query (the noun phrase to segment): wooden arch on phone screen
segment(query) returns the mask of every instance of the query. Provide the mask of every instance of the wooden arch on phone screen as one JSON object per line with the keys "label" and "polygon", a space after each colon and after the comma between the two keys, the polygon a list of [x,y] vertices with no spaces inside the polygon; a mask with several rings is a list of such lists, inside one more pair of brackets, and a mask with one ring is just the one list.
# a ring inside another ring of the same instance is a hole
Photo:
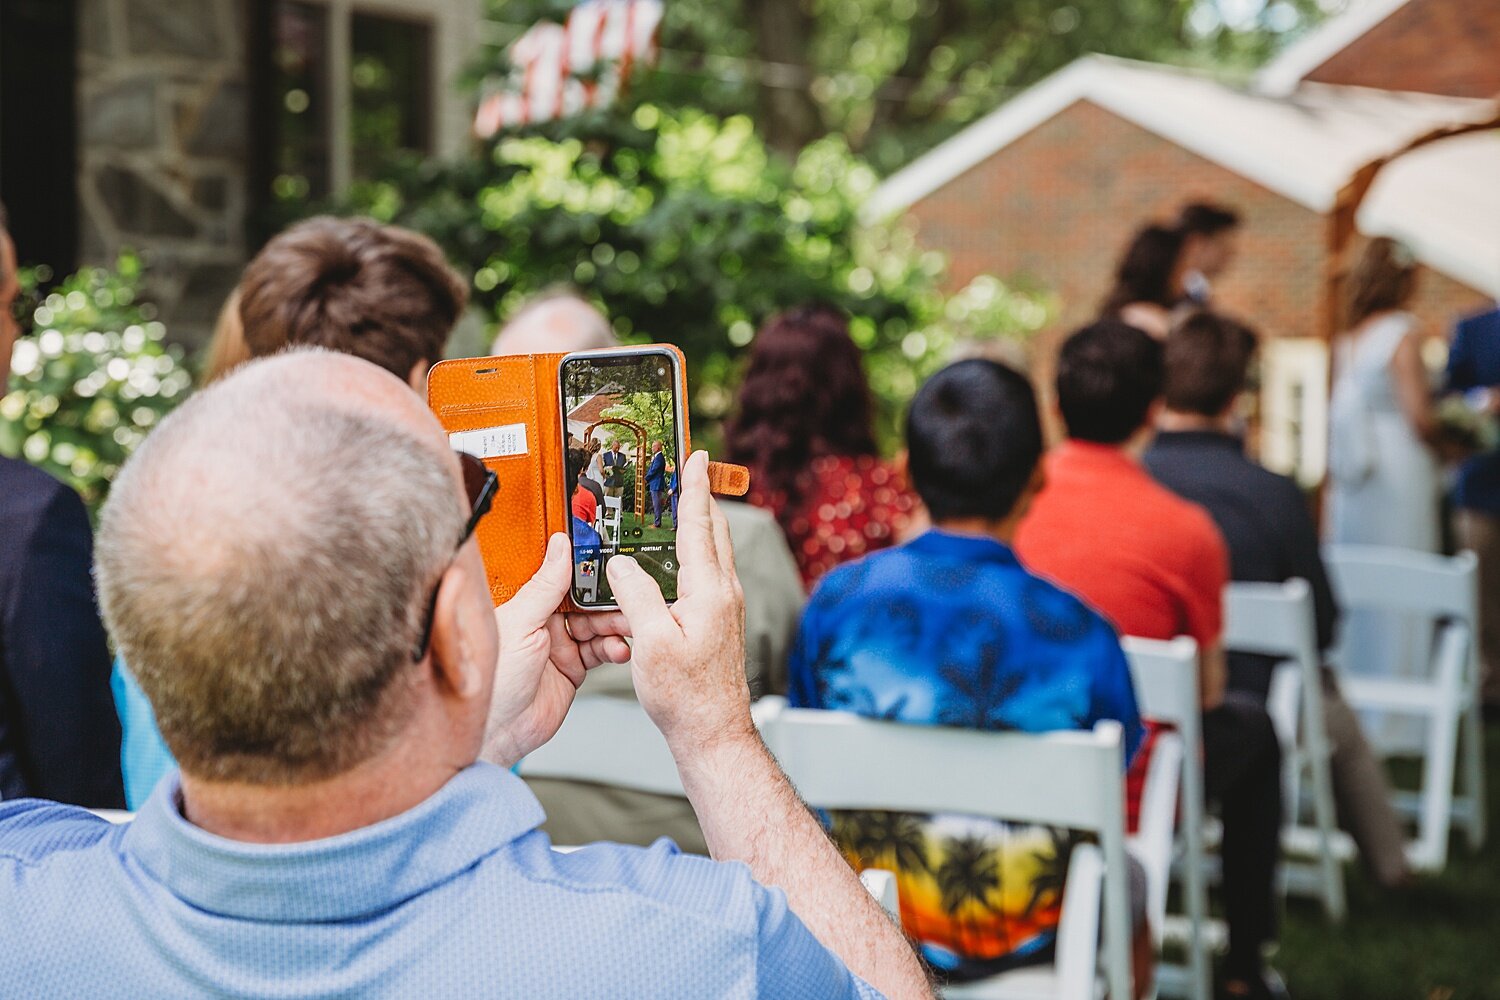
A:
{"label": "wooden arch on phone screen", "polygon": [[634,511],[638,517],[643,517],[646,510],[646,490],[643,470],[647,462],[647,432],[643,426],[633,421],[622,418],[603,418],[588,426],[582,439],[587,444],[596,429],[603,425],[620,425],[631,429],[637,437],[636,460],[637,467],[634,482]]}

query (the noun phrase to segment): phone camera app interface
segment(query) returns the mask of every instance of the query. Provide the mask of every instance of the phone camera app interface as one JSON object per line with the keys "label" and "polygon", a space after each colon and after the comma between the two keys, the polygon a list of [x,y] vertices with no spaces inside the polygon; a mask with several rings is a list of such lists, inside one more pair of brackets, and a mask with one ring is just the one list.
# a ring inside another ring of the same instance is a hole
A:
{"label": "phone camera app interface", "polygon": [[562,378],[567,440],[566,489],[571,499],[570,531],[574,557],[573,598],[581,607],[615,603],[604,568],[616,554],[632,556],[659,584],[668,601],[677,598],[676,533],[680,489],[676,389],[672,366],[660,356],[576,359],[564,363]]}

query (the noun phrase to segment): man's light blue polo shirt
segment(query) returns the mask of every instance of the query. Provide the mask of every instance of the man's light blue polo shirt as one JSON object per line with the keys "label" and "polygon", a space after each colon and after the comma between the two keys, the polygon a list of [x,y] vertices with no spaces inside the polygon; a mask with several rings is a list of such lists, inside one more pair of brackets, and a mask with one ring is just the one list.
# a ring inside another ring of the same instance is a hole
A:
{"label": "man's light blue polo shirt", "polygon": [[704,997],[843,998],[879,996],[822,947],[788,907],[782,892],[757,885],[746,867],[681,854],[665,840],[645,849],[604,843],[561,855],[539,831],[542,809],[520,780],[501,768],[477,763],[459,774],[431,798],[406,813],[349,834],[301,844],[252,845],[213,836],[183,819],[177,779],[162,782],[133,823],[115,827],[79,809],[33,800],[0,803],[0,997],[362,997],[673,998]]}

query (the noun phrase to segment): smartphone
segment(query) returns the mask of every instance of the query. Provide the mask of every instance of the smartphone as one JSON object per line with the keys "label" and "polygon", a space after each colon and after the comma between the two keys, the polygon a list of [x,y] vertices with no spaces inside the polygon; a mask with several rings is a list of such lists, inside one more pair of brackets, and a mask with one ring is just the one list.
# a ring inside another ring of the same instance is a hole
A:
{"label": "smartphone", "polygon": [[605,571],[608,561],[616,555],[631,555],[658,583],[667,601],[676,600],[678,568],[676,542],[681,466],[684,457],[682,379],[677,355],[667,349],[646,347],[577,352],[564,356],[559,368],[564,464],[564,490],[570,505],[569,532],[573,547],[572,600],[583,609],[616,608]]}

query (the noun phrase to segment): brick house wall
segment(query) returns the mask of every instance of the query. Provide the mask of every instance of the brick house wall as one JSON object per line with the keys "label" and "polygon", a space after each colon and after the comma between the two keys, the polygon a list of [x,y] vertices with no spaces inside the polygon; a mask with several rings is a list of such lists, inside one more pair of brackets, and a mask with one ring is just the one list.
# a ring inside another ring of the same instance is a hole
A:
{"label": "brick house wall", "polygon": [[1380,23],[1306,75],[1309,81],[1478,98],[1500,95],[1500,4],[1493,0],[1410,0]]}
{"label": "brick house wall", "polygon": [[[1216,287],[1216,300],[1224,310],[1246,318],[1268,336],[1317,336],[1324,225],[1321,216],[1086,101],[1080,101],[910,207],[907,216],[923,245],[947,253],[955,288],[981,272],[1050,290],[1058,297],[1059,315],[1033,350],[1043,380],[1060,336],[1091,318],[1109,287],[1116,258],[1137,226],[1153,218],[1169,220],[1183,201],[1201,197],[1226,203],[1241,212],[1243,223],[1237,260]],[[1485,306],[1488,296],[1430,270],[1423,274],[1414,310],[1432,332],[1447,332],[1456,317]]]}

